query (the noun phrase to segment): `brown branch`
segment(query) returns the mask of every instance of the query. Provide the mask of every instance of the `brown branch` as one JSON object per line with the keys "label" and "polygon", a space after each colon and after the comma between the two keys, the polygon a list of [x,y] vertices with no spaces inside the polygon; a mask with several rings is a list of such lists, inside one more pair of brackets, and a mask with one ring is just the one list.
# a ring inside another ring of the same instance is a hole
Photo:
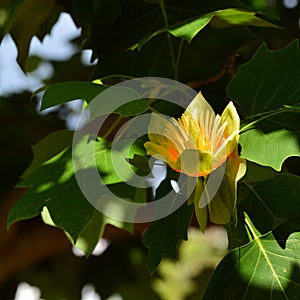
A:
{"label": "brown branch", "polygon": [[193,81],[187,84],[189,86],[192,88],[196,89],[208,84],[216,82],[226,75],[229,75],[229,79],[230,79],[234,76],[235,72],[234,63],[236,58],[240,56],[239,55],[237,52],[234,52],[228,59],[228,60],[225,66],[216,74],[208,78],[199,80]]}

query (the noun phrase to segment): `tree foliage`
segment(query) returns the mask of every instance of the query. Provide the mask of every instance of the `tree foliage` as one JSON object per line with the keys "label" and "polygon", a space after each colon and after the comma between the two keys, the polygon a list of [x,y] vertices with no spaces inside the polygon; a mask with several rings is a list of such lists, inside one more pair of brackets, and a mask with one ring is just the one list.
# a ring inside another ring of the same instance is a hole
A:
{"label": "tree foliage", "polygon": [[[245,176],[238,183],[238,193],[236,216],[226,227],[228,234],[230,252],[219,264],[208,284],[202,299],[296,299],[300,288],[299,244],[300,240],[299,205],[300,183],[299,171],[300,141],[299,113],[300,109],[300,72],[299,29],[287,23],[283,8],[259,5],[257,1],[203,1],[123,0],[55,1],[24,0],[20,1],[0,1],[0,12],[4,17],[0,24],[0,42],[8,32],[14,38],[18,51],[17,61],[25,71],[30,42],[35,35],[42,40],[52,27],[61,12],[69,12],[76,25],[82,28],[81,36],[78,42],[82,48],[92,50],[92,60],[97,59],[97,66],[92,70],[90,79],[74,78],[73,74],[62,76],[61,67],[56,66],[56,75],[31,96],[42,94],[41,110],[63,104],[75,99],[83,99],[87,107],[95,96],[117,83],[136,77],[156,76],[177,80],[203,93],[216,112],[220,113],[231,99],[236,105],[241,119],[240,144],[240,156],[248,162]],[[8,228],[15,222],[42,215],[44,222],[58,227],[64,231],[74,244],[90,255],[108,224],[132,233],[135,225],[114,220],[97,211],[85,198],[78,186],[72,162],[72,144],[73,132],[52,128],[46,137],[34,140],[32,161],[15,187],[29,189],[24,195],[10,210],[7,221]],[[135,103],[121,106],[109,118],[109,127],[101,130],[97,139],[87,138],[86,143],[94,146],[98,171],[104,175],[106,186],[119,197],[139,203],[157,199],[172,190],[171,181],[177,178],[173,171],[168,169],[166,177],[160,184],[154,199],[150,199],[149,190],[131,187],[118,175],[111,157],[112,152],[111,140],[114,136],[114,130],[134,117],[153,111],[177,117],[183,112],[179,106],[156,99],[148,99],[138,95]],[[150,223],[143,237],[143,245],[148,248],[147,268],[153,273],[165,255],[176,258],[179,241],[187,239],[187,231],[193,218],[193,206],[186,203],[166,218]],[[147,140],[143,137],[137,140],[129,138],[118,141],[135,173],[149,174],[149,159],[142,144]],[[85,160],[84,168],[88,168],[90,158],[85,156],[84,142],[78,152]],[[110,114],[109,103],[102,103]],[[66,62],[65,69],[72,64]]]}

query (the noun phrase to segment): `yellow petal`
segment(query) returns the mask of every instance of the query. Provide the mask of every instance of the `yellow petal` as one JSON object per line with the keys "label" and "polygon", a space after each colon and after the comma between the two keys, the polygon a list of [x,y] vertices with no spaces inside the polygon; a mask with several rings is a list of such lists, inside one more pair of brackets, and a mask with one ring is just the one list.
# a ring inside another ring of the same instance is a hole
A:
{"label": "yellow petal", "polygon": [[207,113],[211,115],[215,115],[214,111],[208,102],[206,101],[201,92],[200,91],[197,95],[188,106],[184,114],[186,114],[193,117],[195,119],[202,124],[203,124],[203,120],[201,119],[200,118],[201,114],[203,115]]}
{"label": "yellow petal", "polygon": [[146,149],[147,154],[152,156],[163,161],[167,163],[171,168],[176,169],[180,166],[177,165],[178,161],[177,157],[174,157],[174,153],[169,149],[173,149],[174,152],[176,148],[171,148],[170,144],[161,144],[161,145],[154,143],[151,141],[145,143],[144,146]]}
{"label": "yellow petal", "polygon": [[179,151],[182,151],[184,148],[185,142],[188,137],[184,136],[184,132],[179,128],[177,121],[172,118],[163,117],[160,115],[152,112],[150,122],[148,128],[148,136],[151,142],[158,144],[158,145],[163,144],[167,144],[171,142],[172,146],[175,144]]}
{"label": "yellow petal", "polygon": [[221,116],[221,124],[224,124],[226,121],[226,126],[224,130],[224,136],[227,140],[226,147],[226,153],[229,154],[236,148],[238,142],[240,125],[240,119],[235,107],[231,101],[227,106],[223,112]]}

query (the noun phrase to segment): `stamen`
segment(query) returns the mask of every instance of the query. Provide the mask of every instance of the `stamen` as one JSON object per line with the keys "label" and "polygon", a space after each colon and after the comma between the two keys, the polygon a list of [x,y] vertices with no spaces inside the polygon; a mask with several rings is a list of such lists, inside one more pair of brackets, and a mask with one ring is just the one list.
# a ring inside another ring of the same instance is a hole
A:
{"label": "stamen", "polygon": [[221,144],[225,141],[224,135],[224,131],[227,125],[227,124],[226,120],[222,125],[223,126],[219,127],[216,133],[214,138],[214,142],[213,147],[214,147],[213,152],[217,151],[220,148]]}
{"label": "stamen", "polygon": [[218,115],[216,115],[215,119],[213,121],[211,133],[210,137],[212,145],[214,145],[215,144],[217,132],[219,127],[220,120],[220,116]]}
{"label": "stamen", "polygon": [[179,147],[183,149],[185,148],[184,137],[181,135],[180,134],[177,129],[177,126],[176,126],[172,124],[168,123],[166,126],[165,130],[165,134],[172,143],[176,144],[178,148],[180,148]]}

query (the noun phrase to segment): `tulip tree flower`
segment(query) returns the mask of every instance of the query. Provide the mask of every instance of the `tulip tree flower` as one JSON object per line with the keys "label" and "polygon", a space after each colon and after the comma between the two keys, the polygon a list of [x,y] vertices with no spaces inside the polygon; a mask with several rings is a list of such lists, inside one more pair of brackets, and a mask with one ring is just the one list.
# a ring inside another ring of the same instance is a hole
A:
{"label": "tulip tree flower", "polygon": [[[183,173],[191,177],[197,177],[197,182],[192,197],[194,202],[197,219],[201,229],[204,230],[208,221],[217,224],[225,224],[229,222],[235,210],[237,181],[244,175],[246,169],[244,160],[239,157],[237,152],[240,124],[240,120],[236,110],[232,102],[227,105],[221,116],[216,114],[200,92],[192,101],[187,108],[182,117],[177,120],[173,118],[166,118],[154,113],[152,114],[148,130],[149,142],[145,143],[147,154],[162,160],[166,162],[173,170]],[[208,179],[216,169],[223,165],[224,171],[223,177],[213,196],[206,195],[206,206],[200,204],[201,193],[207,193],[205,187]]]}

